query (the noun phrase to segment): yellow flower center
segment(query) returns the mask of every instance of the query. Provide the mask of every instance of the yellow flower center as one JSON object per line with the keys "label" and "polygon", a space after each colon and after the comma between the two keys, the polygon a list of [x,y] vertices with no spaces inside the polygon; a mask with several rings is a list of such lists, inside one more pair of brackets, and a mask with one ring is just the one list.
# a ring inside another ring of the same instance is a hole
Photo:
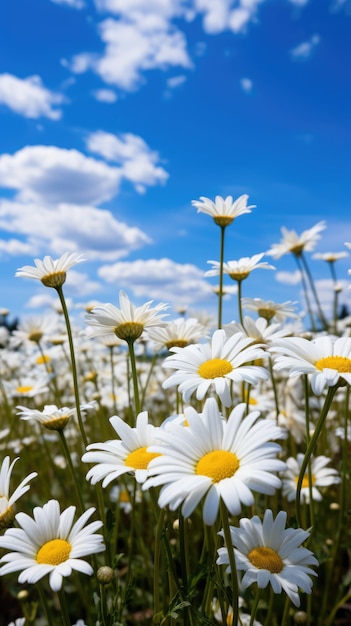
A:
{"label": "yellow flower center", "polygon": [[272,549],[268,547],[263,546],[259,546],[253,549],[248,553],[248,558],[253,565],[258,569],[264,569],[269,571],[274,574],[282,571],[284,564],[279,554]]}
{"label": "yellow flower center", "polygon": [[[303,479],[302,482],[302,488],[308,488],[309,486],[309,478],[307,474]],[[312,485],[314,485],[316,480],[316,478],[312,473],[311,480]],[[296,475],[295,480],[296,485],[297,485],[299,477],[297,476]]]}
{"label": "yellow flower center", "polygon": [[144,329],[144,325],[140,323],[134,322],[127,322],[120,324],[114,328],[114,332],[117,337],[121,339],[126,341],[130,340],[134,341],[140,337]]}
{"label": "yellow flower center", "polygon": [[125,465],[132,468],[137,469],[147,469],[150,461],[155,458],[162,455],[156,453],[152,453],[147,451],[147,447],[145,446],[137,449],[130,453],[127,457],[125,461]]}
{"label": "yellow flower center", "polygon": [[188,340],[174,339],[165,343],[165,346],[169,349],[173,348],[174,347],[178,347],[182,348],[186,347],[189,343],[189,341]]}
{"label": "yellow flower center", "polygon": [[33,387],[28,385],[29,386],[21,386],[17,387],[16,391],[20,394],[24,394],[29,392],[33,390]]}
{"label": "yellow flower center", "polygon": [[57,431],[62,430],[67,424],[70,419],[70,416],[66,415],[60,415],[62,416],[52,418],[49,421],[43,422],[43,426],[49,430],[53,430]]}
{"label": "yellow flower center", "polygon": [[258,308],[258,314],[259,316],[264,318],[268,321],[269,321],[273,318],[275,314],[275,310],[268,308]]}
{"label": "yellow flower center", "polygon": [[230,362],[224,359],[215,358],[204,362],[200,366],[198,370],[198,374],[203,378],[208,379],[213,379],[219,377],[223,377],[232,371],[233,367]]}
{"label": "yellow flower center", "polygon": [[63,285],[66,279],[66,272],[62,271],[58,271],[60,272],[55,272],[42,277],[41,281],[45,286],[55,288],[59,287]]}
{"label": "yellow flower center", "polygon": [[6,529],[11,526],[14,520],[15,516],[15,511],[13,506],[8,506],[8,498],[5,496],[0,494],[0,529]]}
{"label": "yellow flower center", "polygon": [[50,358],[48,355],[39,355],[37,358],[36,363],[40,365],[41,364],[49,363],[51,359]]}
{"label": "yellow flower center", "polygon": [[197,462],[195,470],[196,474],[208,476],[214,484],[224,479],[232,477],[238,469],[240,464],[236,455],[230,451],[220,450],[215,450],[206,454]]}
{"label": "yellow flower center", "polygon": [[249,276],[250,272],[251,271],[242,271],[238,270],[240,271],[229,273],[230,278],[234,280],[239,281],[246,279]]}
{"label": "yellow flower center", "polygon": [[234,218],[230,216],[222,215],[224,216],[214,216],[213,219],[216,224],[223,227],[227,227],[229,225],[233,222]]}
{"label": "yellow flower center", "polygon": [[120,491],[119,500],[120,502],[125,503],[129,503],[130,501],[129,493],[128,493],[127,489],[123,489]]}
{"label": "yellow flower center", "polygon": [[30,341],[36,342],[39,342],[41,339],[43,335],[43,332],[39,330],[35,330],[37,331],[31,331],[33,332],[29,333],[28,338]]}
{"label": "yellow flower center", "polygon": [[37,553],[36,558],[37,563],[42,564],[58,565],[68,560],[69,558],[72,547],[68,541],[61,539],[54,539],[47,542],[41,547]]}
{"label": "yellow flower center", "polygon": [[351,373],[351,359],[341,356],[331,356],[329,357],[325,357],[315,362],[315,365],[317,369],[322,371],[325,367],[326,368],[334,369],[340,372],[347,373]]}

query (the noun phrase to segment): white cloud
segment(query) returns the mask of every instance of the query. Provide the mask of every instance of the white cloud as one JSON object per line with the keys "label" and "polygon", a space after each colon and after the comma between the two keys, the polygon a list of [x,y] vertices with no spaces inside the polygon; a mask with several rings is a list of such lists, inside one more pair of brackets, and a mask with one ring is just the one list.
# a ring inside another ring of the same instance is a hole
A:
{"label": "white cloud", "polygon": [[177,87],[184,83],[186,80],[186,76],[184,75],[178,75],[180,76],[175,76],[168,79],[167,82],[167,86],[172,89]]}
{"label": "white cloud", "polygon": [[52,0],[50,1],[56,4],[61,4],[69,6],[69,7],[77,9],[81,9],[85,7],[85,2],[82,0]]}
{"label": "white cloud", "polygon": [[93,94],[97,101],[108,103],[113,103],[117,101],[117,95],[113,90],[109,89],[101,89],[94,91]]}
{"label": "white cloud", "polygon": [[320,41],[320,36],[315,34],[311,36],[311,38],[307,41],[303,42],[291,50],[291,54],[293,58],[298,59],[304,59],[310,57],[312,53]]}
{"label": "white cloud", "polygon": [[99,276],[108,283],[115,283],[118,287],[133,291],[136,296],[169,302],[174,305],[181,303],[186,305],[197,304],[212,298],[213,294],[212,287],[203,279],[203,271],[191,264],[179,264],[168,258],[140,260],[129,262],[118,262],[112,265],[104,265],[98,271]]}
{"label": "white cloud", "polygon": [[168,174],[162,167],[157,164],[159,160],[159,156],[157,152],[151,150],[142,138],[131,133],[122,134],[118,136],[102,131],[96,131],[88,136],[86,143],[88,150],[102,156],[106,159],[119,164],[121,167],[121,174],[128,180],[136,185],[138,190],[144,191],[144,185],[154,185],[160,183],[165,183],[168,178]]}
{"label": "white cloud", "polygon": [[98,28],[100,36],[105,45],[105,50],[103,55],[99,57],[88,53],[77,54],[70,65],[71,70],[78,73],[91,69],[97,73],[106,83],[117,86],[123,90],[130,91],[137,89],[143,82],[143,73],[148,70],[159,69],[165,70],[171,67],[179,67],[191,68],[192,64],[186,48],[186,40],[184,34],[165,19],[162,14],[144,12],[144,15],[130,13],[117,20],[108,17],[100,23]]}
{"label": "white cloud", "polygon": [[275,277],[278,282],[288,285],[296,285],[300,283],[301,281],[301,275],[299,271],[300,270],[297,270],[293,272],[283,271],[279,271],[275,273]]}
{"label": "white cloud", "polygon": [[0,74],[0,103],[8,107],[13,111],[28,118],[33,118],[46,117],[53,120],[61,119],[62,111],[58,108],[53,107],[64,103],[66,100],[63,95],[48,90],[43,84],[40,76],[32,76],[22,79],[8,73]]}
{"label": "white cloud", "polygon": [[240,78],[240,83],[241,87],[244,92],[249,93],[251,92],[253,87],[253,83],[251,79],[247,78],[242,78],[241,80]]}
{"label": "white cloud", "polygon": [[113,261],[128,255],[131,251],[151,243],[149,237],[140,229],[116,220],[111,212],[90,206],[80,206],[69,204],[60,204],[52,208],[38,204],[26,204],[4,200],[0,204],[0,229],[6,232],[17,235],[17,239],[0,240],[0,251],[12,255],[26,254],[32,256],[39,256],[43,254],[51,254],[57,257],[67,251],[78,251],[83,252],[88,260]]}
{"label": "white cloud", "polygon": [[77,204],[97,204],[109,200],[116,195],[121,179],[122,174],[120,168],[112,167],[103,162],[84,155],[79,151],[59,148],[55,146],[27,146],[12,155],[4,154],[0,156],[0,186],[18,190],[17,198],[22,201],[54,204],[61,202],[71,202]]}
{"label": "white cloud", "polygon": [[85,155],[77,150],[62,149],[55,146],[26,146],[12,155],[8,154],[0,155],[0,187],[17,190],[16,199],[25,202],[34,202],[50,204],[65,202],[94,205],[110,200],[117,194],[122,179],[130,181],[138,191],[145,192],[145,186],[165,183],[169,175],[158,163],[159,157],[158,153],[150,149],[141,137],[129,133],[118,136],[99,131],[90,135],[87,140],[88,149],[118,164],[112,165]]}

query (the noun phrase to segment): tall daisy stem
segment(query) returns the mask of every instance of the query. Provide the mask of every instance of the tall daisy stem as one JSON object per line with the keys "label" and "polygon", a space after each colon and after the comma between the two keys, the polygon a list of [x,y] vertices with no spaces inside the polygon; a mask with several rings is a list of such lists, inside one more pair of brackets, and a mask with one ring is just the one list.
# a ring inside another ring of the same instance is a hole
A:
{"label": "tall daisy stem", "polygon": [[221,234],[220,237],[220,257],[219,278],[219,282],[218,305],[218,329],[222,328],[222,314],[223,292],[223,272],[224,256],[224,252],[225,230],[226,226],[220,225]]}
{"label": "tall daisy stem", "polygon": [[257,588],[256,595],[251,611],[251,616],[249,626],[253,626],[255,621],[255,619],[257,612],[258,607],[261,596],[261,589]]}
{"label": "tall daisy stem", "polygon": [[234,549],[232,542],[228,513],[225,505],[222,499],[220,499],[220,512],[224,536],[226,546],[228,552],[231,575],[232,602],[233,614],[233,619],[232,626],[238,626],[239,591],[237,573]]}
{"label": "tall daisy stem", "polygon": [[67,461],[70,471],[75,489],[78,502],[81,513],[83,513],[85,509],[82,497],[81,490],[77,478],[77,473],[73,465],[72,460],[65,435],[63,429],[57,431],[58,432],[65,457]]}
{"label": "tall daisy stem", "polygon": [[80,408],[80,401],[77,370],[74,347],[73,339],[70,321],[65,299],[62,288],[62,286],[57,286],[56,290],[58,294],[62,308],[63,313],[65,320],[70,351],[73,382],[75,399],[77,415],[79,427],[83,442],[85,447],[88,445],[88,440],[85,431],[84,425]]}
{"label": "tall daisy stem", "polygon": [[332,387],[329,387],[326,398],[313,434],[308,444],[300,470],[300,472],[297,484],[296,499],[295,505],[296,509],[296,516],[298,525],[302,528],[301,509],[301,490],[304,477],[311,457],[314,452],[317,443],[331,405],[333,399],[337,389],[337,384]]}
{"label": "tall daisy stem", "polygon": [[60,605],[61,613],[61,618],[63,626],[71,626],[71,621],[69,615],[68,609],[67,600],[64,590],[61,588],[58,592],[59,601]]}
{"label": "tall daisy stem", "polygon": [[313,278],[308,265],[305,257],[303,253],[301,253],[301,260],[312,291],[316,304],[319,318],[322,323],[325,330],[328,330],[329,326],[322,309]]}
{"label": "tall daisy stem", "polygon": [[140,404],[139,389],[137,373],[136,364],[134,345],[134,338],[127,341],[128,345],[130,361],[131,365],[134,397],[135,411],[136,417],[140,412]]}
{"label": "tall daisy stem", "polygon": [[41,583],[39,583],[41,582],[37,583],[37,587],[42,606],[44,610],[46,619],[47,621],[47,626],[54,626],[54,621],[48,605],[47,599]]}

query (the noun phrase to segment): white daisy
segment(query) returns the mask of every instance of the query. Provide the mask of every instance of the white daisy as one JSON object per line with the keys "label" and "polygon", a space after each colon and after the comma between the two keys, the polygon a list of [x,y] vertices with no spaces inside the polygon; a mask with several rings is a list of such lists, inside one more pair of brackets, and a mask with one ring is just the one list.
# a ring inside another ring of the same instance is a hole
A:
{"label": "white daisy", "polygon": [[102,525],[102,521],[96,521],[84,526],[96,509],[91,508],[84,512],[73,525],[76,506],[70,506],[61,513],[58,500],[51,500],[42,507],[35,507],[33,511],[34,519],[24,513],[18,513],[15,518],[19,528],[8,529],[0,539],[0,547],[12,551],[4,555],[0,561],[0,575],[21,571],[17,582],[34,584],[48,574],[50,587],[54,591],[61,589],[63,578],[71,575],[73,569],[89,575],[93,573],[92,567],[82,557],[104,551],[103,536],[95,533]]}
{"label": "white daisy", "polygon": [[295,306],[296,302],[287,301],[283,303],[275,303],[274,301],[266,300],[259,298],[250,298],[246,297],[241,300],[243,308],[252,311],[256,311],[259,316],[263,317],[269,321],[274,318],[278,322],[282,322],[288,317],[299,318],[299,315],[295,313]]}
{"label": "white daisy", "polygon": [[274,370],[289,369],[289,376],[294,377],[306,374],[311,375],[311,386],[314,393],[319,396],[326,387],[331,387],[343,382],[351,384],[351,337],[345,337],[337,338],[329,336],[319,336],[311,341],[298,337],[290,337],[277,340],[269,349],[274,353],[279,353],[274,359]]}
{"label": "white daisy", "polygon": [[[226,274],[234,280],[241,281],[247,278],[253,270],[261,268],[262,269],[277,269],[267,262],[260,262],[264,255],[264,253],[260,254],[257,254],[251,257],[244,257],[237,260],[233,260],[223,263],[223,274]],[[221,266],[220,262],[210,260],[208,263],[213,265],[212,269],[205,272],[205,276],[210,277],[219,275],[221,270]]]}
{"label": "white daisy", "polygon": [[240,331],[228,339],[224,330],[220,329],[214,332],[211,342],[200,344],[190,345],[184,348],[175,347],[171,350],[174,354],[166,358],[163,365],[165,368],[179,370],[164,381],[163,385],[165,389],[179,384],[179,392],[183,394],[184,401],[188,402],[195,389],[197,399],[201,401],[212,386],[225,407],[229,407],[232,403],[230,387],[232,381],[237,382],[247,381],[252,384],[257,384],[258,380],[266,380],[270,377],[268,371],[262,367],[248,364],[256,359],[264,358],[265,353],[259,345],[252,346],[252,339],[245,337]]}
{"label": "white daisy", "polygon": [[[18,416],[23,420],[35,420],[41,424],[46,428],[50,430],[62,430],[67,424],[72,416],[76,415],[77,412],[75,408],[71,409],[64,407],[59,408],[55,405],[45,405],[43,411],[32,409],[20,405],[16,407]],[[88,410],[93,408],[97,404],[93,402],[94,403],[86,404],[80,406],[81,414]]]}
{"label": "white daisy", "polygon": [[163,327],[149,328],[147,331],[147,337],[151,340],[154,351],[158,352],[164,348],[170,349],[174,347],[184,347],[190,344],[198,342],[200,338],[205,338],[209,335],[207,329],[195,318],[178,318],[167,323]]}
{"label": "white daisy", "polygon": [[250,506],[255,502],[252,490],[271,495],[281,484],[280,479],[274,473],[286,467],[284,463],[276,458],[281,449],[280,445],[270,441],[282,437],[282,430],[270,421],[258,420],[259,412],[255,410],[244,418],[246,407],[244,403],[239,404],[231,413],[227,422],[222,418],[215,398],[210,398],[205,403],[203,413],[199,414],[191,407],[185,408],[186,427],[171,422],[166,427],[159,430],[158,437],[162,444],[150,446],[149,451],[160,455],[149,463],[149,478],[144,484],[142,489],[162,485],[158,503],[161,508],[169,506],[172,511],[182,505],[181,513],[185,517],[189,517],[205,495],[203,517],[205,524],[210,525],[215,522],[221,497],[232,516],[240,513],[242,504]]}
{"label": "white daisy", "polygon": [[151,460],[158,455],[148,451],[148,447],[158,441],[158,428],[148,423],[148,413],[144,411],[138,415],[135,428],[131,428],[120,418],[116,416],[111,417],[109,421],[121,440],[110,440],[103,443],[94,443],[87,446],[87,452],[82,456],[82,461],[95,464],[87,473],[86,477],[93,485],[103,479],[102,486],[105,487],[120,476],[127,473],[133,473],[137,482],[141,483],[145,481],[148,475],[148,466]]}
{"label": "white daisy", "polygon": [[[340,483],[341,480],[336,469],[328,467],[327,466],[332,460],[325,456],[318,456],[311,459],[311,471],[312,493],[312,499],[318,501],[322,501],[322,496],[317,487],[326,487],[331,485]],[[304,454],[298,452],[297,458],[291,457],[287,459],[287,470],[281,475],[282,481],[282,487],[283,495],[286,496],[288,501],[293,501],[296,497],[296,490],[301,467],[304,458]],[[301,502],[310,503],[310,495],[308,470],[306,470],[302,483],[300,498]]]}
{"label": "white daisy", "polygon": [[[235,557],[237,570],[245,572],[240,585],[245,589],[255,582],[259,588],[266,588],[270,582],[274,593],[281,593],[282,588],[296,607],[300,606],[299,589],[310,595],[312,588],[311,575],[317,575],[310,566],[319,564],[311,551],[300,545],[309,537],[309,533],[300,529],[286,528],[287,512],[280,511],[274,521],[272,511],[268,509],[264,513],[263,523],[257,515],[250,519],[244,517],[240,521],[240,528],[231,527],[231,536]],[[223,547],[218,550],[217,564],[229,565],[228,547]],[[231,571],[229,566],[226,571]]]}
{"label": "white daisy", "polygon": [[37,472],[33,472],[26,477],[18,486],[10,496],[10,481],[13,468],[18,458],[14,459],[10,465],[10,457],[6,456],[1,464],[0,473],[0,528],[6,528],[12,524],[15,514],[14,503],[28,491],[30,487],[28,483],[35,477],[38,475]]}
{"label": "white daisy", "polygon": [[249,316],[244,316],[243,322],[242,326],[239,322],[232,322],[224,326],[227,336],[230,336],[237,332],[241,332],[254,341],[263,344],[269,344],[273,341],[282,337],[286,337],[289,333],[289,328],[285,326],[284,327],[279,323],[269,323],[266,318],[260,317],[255,320]]}
{"label": "white daisy", "polygon": [[300,256],[304,250],[308,251],[312,251],[320,238],[320,232],[326,228],[326,225],[324,221],[320,221],[313,227],[304,231],[299,235],[293,230],[289,230],[284,227],[281,228],[281,230],[283,237],[280,243],[272,245],[271,249],[266,253],[274,258],[278,259],[288,253],[292,253],[297,256]]}
{"label": "white daisy", "polygon": [[34,259],[35,267],[31,266],[25,266],[17,270],[15,276],[18,277],[34,278],[40,280],[45,286],[55,288],[62,286],[66,279],[66,273],[69,268],[85,260],[82,254],[65,252],[60,258],[55,260],[50,256],[45,256],[43,260],[38,259]]}
{"label": "white daisy", "polygon": [[139,339],[144,329],[160,325],[165,314],[161,312],[167,308],[167,305],[163,303],[158,304],[154,308],[150,308],[152,301],[147,302],[141,306],[137,307],[132,304],[126,293],[122,290],[119,295],[119,299],[120,309],[112,304],[98,305],[90,313],[85,316],[85,320],[89,326],[89,332],[90,336],[94,336],[105,335],[113,333],[119,338],[126,341]]}
{"label": "white daisy", "polygon": [[247,213],[251,213],[251,209],[256,207],[253,205],[247,206],[248,195],[243,194],[233,202],[232,196],[223,197],[218,195],[215,198],[215,202],[206,197],[201,196],[199,201],[193,200],[192,205],[196,207],[198,211],[196,212],[202,212],[211,216],[217,225],[225,227],[232,223],[234,219],[240,215]]}
{"label": "white daisy", "polygon": [[345,258],[349,256],[347,252],[345,251],[340,251],[342,252],[334,253],[333,252],[317,253],[313,254],[313,258],[317,260],[321,260],[325,261],[329,263],[333,263],[340,259]]}

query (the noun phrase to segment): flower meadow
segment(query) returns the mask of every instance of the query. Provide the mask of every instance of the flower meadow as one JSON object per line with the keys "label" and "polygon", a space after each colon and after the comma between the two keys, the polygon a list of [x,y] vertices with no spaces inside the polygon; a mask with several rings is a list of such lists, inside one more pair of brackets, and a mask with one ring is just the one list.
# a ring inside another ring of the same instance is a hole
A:
{"label": "flower meadow", "polygon": [[[117,302],[88,306],[81,324],[70,313],[65,296],[66,275],[70,268],[84,261],[84,255],[70,252],[55,260],[48,256],[16,271],[16,278],[39,281],[57,294],[57,311],[21,320],[16,330],[8,331],[5,309],[0,334],[0,585],[2,624],[43,626],[216,625],[274,626],[351,624],[350,438],[351,326],[348,315],[340,320],[335,265],[348,251],[315,255],[329,265],[333,282],[333,315],[329,318],[321,306],[308,261],[326,225],[322,221],[301,234],[282,228],[282,240],[266,252],[235,260],[225,258],[226,228],[239,228],[251,210],[246,194],[237,198],[201,198],[192,205],[213,222],[218,238],[219,261],[212,260],[207,276],[218,276],[217,318],[174,311],[167,303],[147,302],[137,307],[123,290]],[[244,297],[245,282],[253,270],[275,271],[267,256],[277,261],[284,255],[291,255],[300,271],[305,313],[302,319],[294,303]],[[236,285],[237,315],[230,323],[222,323],[222,304],[228,278]]]}

